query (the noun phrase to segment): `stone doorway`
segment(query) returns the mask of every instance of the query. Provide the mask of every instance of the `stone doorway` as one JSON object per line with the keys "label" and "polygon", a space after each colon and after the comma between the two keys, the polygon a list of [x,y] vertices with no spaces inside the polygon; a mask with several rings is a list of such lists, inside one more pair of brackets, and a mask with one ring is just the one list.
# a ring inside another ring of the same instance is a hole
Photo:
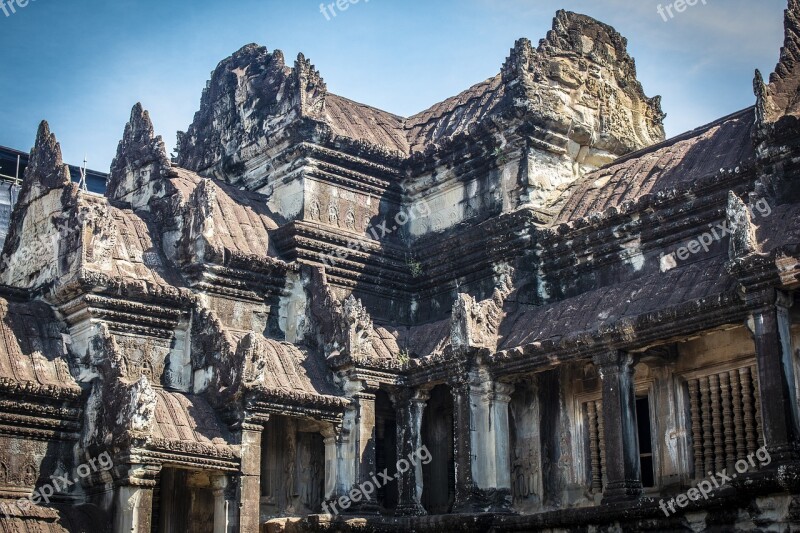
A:
{"label": "stone doorway", "polygon": [[262,515],[267,517],[300,516],[321,512],[324,492],[325,470],[325,448],[323,436],[319,432],[319,425],[313,422],[286,417],[274,416],[265,426],[262,442],[261,501]]}
{"label": "stone doorway", "polygon": [[[451,512],[455,498],[454,428],[454,400],[449,388],[444,385],[439,385],[432,390],[423,415],[422,428],[422,442],[427,448],[432,458],[430,462],[423,466],[423,482],[422,505],[429,514],[445,514]],[[469,434],[459,436],[459,438],[470,438]]]}
{"label": "stone doorway", "polygon": [[152,528],[152,533],[184,533],[188,531],[195,533],[213,533],[215,501],[209,474],[205,472],[196,472],[171,468],[163,468],[159,474],[157,487],[154,493]]}
{"label": "stone doorway", "polygon": [[395,479],[397,458],[397,434],[396,413],[389,396],[385,391],[379,390],[376,395],[376,426],[375,430],[376,440],[376,473],[386,470],[388,475],[393,478],[391,482],[380,487],[377,492],[377,501],[386,511],[393,511],[398,505],[398,485]]}

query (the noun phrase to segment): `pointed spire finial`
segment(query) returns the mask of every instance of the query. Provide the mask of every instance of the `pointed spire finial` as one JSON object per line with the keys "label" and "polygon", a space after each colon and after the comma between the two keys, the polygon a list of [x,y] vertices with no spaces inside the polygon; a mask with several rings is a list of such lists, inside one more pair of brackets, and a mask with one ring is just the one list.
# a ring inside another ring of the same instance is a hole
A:
{"label": "pointed spire finial", "polygon": [[[126,201],[129,194],[145,185],[145,181],[149,182],[160,178],[162,172],[171,167],[165,146],[161,136],[156,136],[149,114],[139,102],[133,106],[129,120],[125,127],[123,136],[118,145],[116,156],[112,162],[106,193],[109,198]],[[139,172],[149,167],[150,172]],[[133,207],[143,207],[142,203]],[[138,199],[146,203],[146,199]]]}

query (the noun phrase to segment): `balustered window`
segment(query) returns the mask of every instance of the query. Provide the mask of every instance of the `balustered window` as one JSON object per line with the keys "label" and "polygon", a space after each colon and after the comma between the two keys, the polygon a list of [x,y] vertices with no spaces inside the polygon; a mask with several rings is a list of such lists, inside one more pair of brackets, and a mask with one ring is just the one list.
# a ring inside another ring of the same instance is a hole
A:
{"label": "balustered window", "polygon": [[760,400],[757,375],[755,366],[745,366],[738,368],[691,377],[687,382],[689,396],[694,470],[694,478],[699,479],[705,477],[710,472],[718,472],[726,468],[732,470],[737,460],[743,459],[763,445],[762,425],[760,411]]}

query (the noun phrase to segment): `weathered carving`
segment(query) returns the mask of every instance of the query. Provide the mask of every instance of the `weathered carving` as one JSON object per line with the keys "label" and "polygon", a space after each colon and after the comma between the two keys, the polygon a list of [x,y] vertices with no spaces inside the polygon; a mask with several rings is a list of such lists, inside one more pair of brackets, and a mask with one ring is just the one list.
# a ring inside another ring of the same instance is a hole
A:
{"label": "weathered carving", "polygon": [[513,290],[513,269],[504,264],[495,266],[495,288],[491,299],[481,302],[477,302],[470,296],[466,294],[459,294],[452,311],[451,340],[452,346],[457,349],[462,349],[470,347],[495,349],[497,345],[497,338],[498,330],[502,316],[503,306],[506,298]]}

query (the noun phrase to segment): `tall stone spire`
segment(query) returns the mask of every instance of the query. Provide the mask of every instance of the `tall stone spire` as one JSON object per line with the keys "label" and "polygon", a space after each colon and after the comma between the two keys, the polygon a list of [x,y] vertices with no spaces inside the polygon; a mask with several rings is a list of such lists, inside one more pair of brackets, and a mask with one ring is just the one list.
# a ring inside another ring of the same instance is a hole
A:
{"label": "tall stone spire", "polygon": [[132,109],[130,119],[126,126],[122,140],[119,142],[116,156],[112,162],[110,176],[107,187],[107,196],[112,199],[127,202],[135,209],[146,207],[153,192],[153,182],[160,180],[171,166],[162,137],[154,135],[154,129],[148,112],[138,102]]}
{"label": "tall stone spire", "polygon": [[68,166],[64,165],[60,146],[55,136],[51,132],[47,121],[42,121],[38,129],[35,145],[31,153],[28,165],[25,172],[22,189],[19,199],[19,203],[27,205],[31,201],[54,189],[63,187],[71,183],[71,178]]}
{"label": "tall stone spire", "polygon": [[785,37],[778,64],[769,79],[769,83],[765,86],[760,72],[756,71],[756,75],[754,83],[756,95],[758,99],[757,107],[760,119],[767,123],[774,123],[783,116],[789,115],[800,116],[800,0],[789,0],[784,19]]}
{"label": "tall stone spire", "polygon": [[43,120],[39,127],[34,148],[31,153],[18,200],[13,210],[0,262],[0,283],[24,289],[33,289],[53,282],[58,276],[71,272],[79,259],[77,254],[71,253],[76,248],[79,225],[75,209],[79,192],[78,185],[72,182],[68,166],[63,163],[61,149],[47,122]]}

